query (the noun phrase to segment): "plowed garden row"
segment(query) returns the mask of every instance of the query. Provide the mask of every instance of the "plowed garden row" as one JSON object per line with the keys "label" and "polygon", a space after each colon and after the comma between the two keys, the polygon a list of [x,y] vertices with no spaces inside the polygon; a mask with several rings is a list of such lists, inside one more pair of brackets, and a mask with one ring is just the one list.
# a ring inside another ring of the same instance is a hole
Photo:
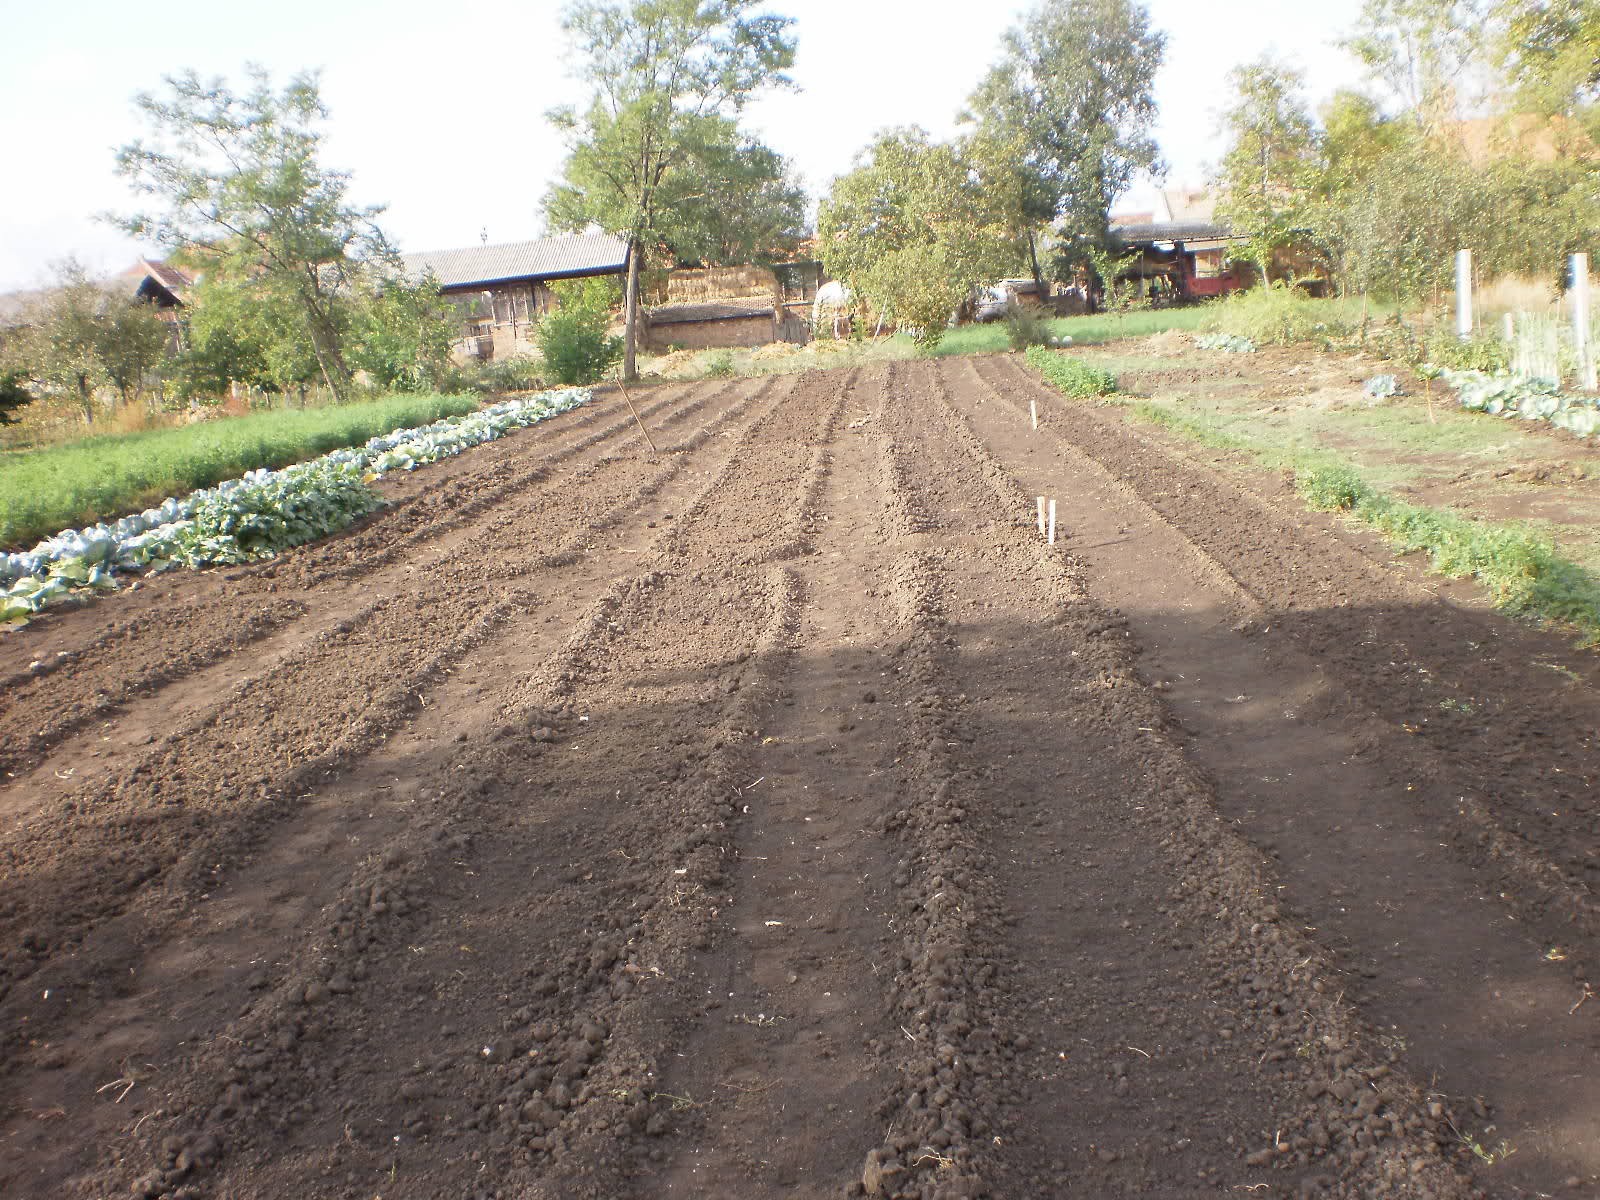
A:
{"label": "plowed garden row", "polygon": [[[1240,482],[1106,410],[1062,399],[1007,356],[654,388],[637,396],[661,452],[649,453],[618,395],[385,486],[393,503],[346,534],[253,567],[151,581],[132,593],[50,615],[0,643],[0,1195],[23,1197],[954,1197],[1592,1195],[1600,1188],[1600,999],[1591,1001],[1597,918],[1596,697],[1565,644],[1444,594],[1263,482]],[[1061,536],[1050,546],[1034,524],[1036,495],[1055,497]]]}

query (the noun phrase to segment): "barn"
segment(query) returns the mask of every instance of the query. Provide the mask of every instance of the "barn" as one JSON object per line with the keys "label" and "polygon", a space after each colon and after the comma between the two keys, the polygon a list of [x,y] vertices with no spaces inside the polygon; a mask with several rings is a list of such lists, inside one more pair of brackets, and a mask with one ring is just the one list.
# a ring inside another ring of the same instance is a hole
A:
{"label": "barn", "polygon": [[628,266],[628,242],[623,238],[603,232],[549,237],[527,241],[405,254],[401,259],[404,272],[413,279],[432,274],[444,295],[458,310],[462,324],[458,355],[486,360],[534,352],[532,333],[540,318],[556,306],[550,284],[559,280],[624,274]]}
{"label": "barn", "polygon": [[770,301],[764,304],[729,302],[682,303],[659,306],[649,310],[643,344],[651,352],[664,352],[673,348],[687,349],[736,348],[762,346],[777,340],[777,325],[774,306]]}

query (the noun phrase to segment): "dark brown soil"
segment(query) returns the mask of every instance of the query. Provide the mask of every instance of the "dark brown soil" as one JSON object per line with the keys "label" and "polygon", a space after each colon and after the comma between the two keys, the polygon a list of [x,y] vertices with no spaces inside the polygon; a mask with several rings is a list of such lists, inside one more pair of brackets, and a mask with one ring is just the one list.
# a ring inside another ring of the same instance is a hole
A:
{"label": "dark brown soil", "polygon": [[[1591,1001],[1596,935],[1595,672],[1560,640],[1509,624],[1297,506],[1277,479],[1242,484],[1177,446],[1042,388],[1014,358],[996,357],[641,390],[661,453],[649,454],[618,396],[389,485],[394,504],[346,534],[250,569],[165,579],[40,621],[0,642],[0,1189],[4,1197],[512,1197],[1577,1196],[1600,1190],[1600,997]],[[1051,547],[1034,525],[1036,495],[1056,498],[1061,538]]]}

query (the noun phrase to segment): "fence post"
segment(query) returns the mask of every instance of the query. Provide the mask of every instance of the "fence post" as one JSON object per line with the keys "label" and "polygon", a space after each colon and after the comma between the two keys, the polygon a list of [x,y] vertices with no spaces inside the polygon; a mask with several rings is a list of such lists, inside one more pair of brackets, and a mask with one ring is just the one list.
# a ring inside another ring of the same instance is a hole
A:
{"label": "fence post", "polygon": [[1570,255],[1570,291],[1573,328],[1580,384],[1591,391],[1597,388],[1597,374],[1594,350],[1590,340],[1589,266],[1587,252]]}
{"label": "fence post", "polygon": [[1456,333],[1461,340],[1471,339],[1474,325],[1473,316],[1472,281],[1472,251],[1468,249],[1461,249],[1457,251],[1455,283],[1456,293]]}

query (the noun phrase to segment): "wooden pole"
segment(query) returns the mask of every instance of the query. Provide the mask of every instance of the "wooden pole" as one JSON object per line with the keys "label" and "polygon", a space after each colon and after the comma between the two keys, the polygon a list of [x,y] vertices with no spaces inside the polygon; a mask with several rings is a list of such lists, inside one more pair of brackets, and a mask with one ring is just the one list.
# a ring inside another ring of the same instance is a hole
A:
{"label": "wooden pole", "polygon": [[1472,250],[1462,249],[1457,251],[1455,276],[1456,290],[1456,332],[1459,339],[1466,341],[1472,337],[1474,325],[1472,271]]}
{"label": "wooden pole", "polygon": [[1056,502],[1055,498],[1050,498],[1048,505],[1048,545],[1054,545],[1056,541]]}
{"label": "wooden pole", "polygon": [[1041,536],[1046,535],[1046,516],[1045,497],[1039,495],[1036,499],[1037,513],[1037,523]]}
{"label": "wooden pole", "polygon": [[618,386],[630,410],[653,453],[660,453],[641,417],[634,405],[622,379],[622,371],[619,370],[618,379]]}
{"label": "wooden pole", "polygon": [[1578,366],[1580,386],[1593,390],[1597,387],[1595,351],[1590,342],[1589,258],[1587,253],[1573,253],[1570,259],[1570,282],[1571,312]]}

